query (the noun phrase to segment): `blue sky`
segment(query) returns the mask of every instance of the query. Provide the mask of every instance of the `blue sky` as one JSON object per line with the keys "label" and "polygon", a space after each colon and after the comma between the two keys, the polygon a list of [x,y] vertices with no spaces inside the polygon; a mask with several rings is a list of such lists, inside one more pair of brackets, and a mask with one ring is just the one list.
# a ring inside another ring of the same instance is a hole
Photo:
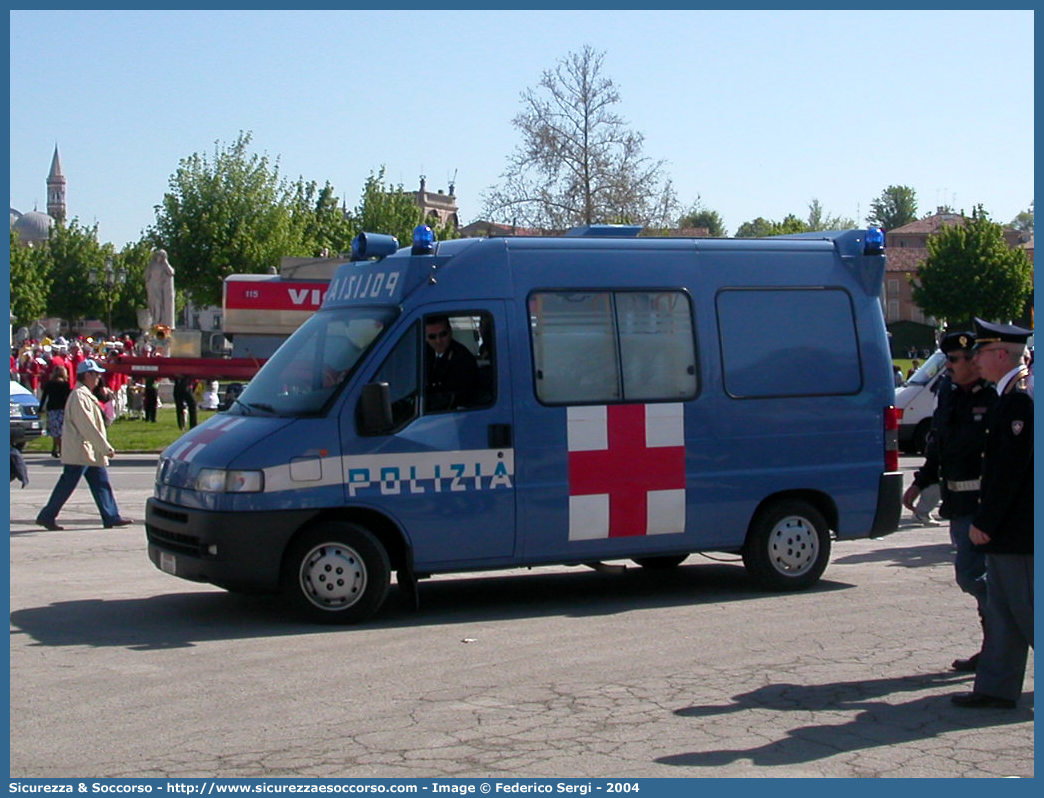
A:
{"label": "blue sky", "polygon": [[914,187],[922,216],[944,202],[968,211],[981,202],[997,221],[1008,222],[1033,200],[1033,15],[1031,11],[724,12],[720,11],[307,11],[11,11],[10,202],[19,211],[46,210],[45,181],[56,142],[68,183],[69,215],[99,226],[99,238],[121,247],[148,227],[180,159],[251,131],[254,150],[278,159],[282,176],[328,182],[354,208],[367,175],[385,164],[388,178],[413,190],[424,173],[429,190],[446,189],[454,173],[461,220],[481,218],[483,192],[497,181],[520,137],[512,125],[522,91],[537,84],[542,71],[586,44],[605,52],[604,71],[621,93],[618,111],[645,139],[645,155],[662,160],[684,206],[696,200],[721,214],[729,231],[758,216],[777,220],[789,213],[805,216],[814,197],[827,212],[864,220],[872,200],[890,183]]}

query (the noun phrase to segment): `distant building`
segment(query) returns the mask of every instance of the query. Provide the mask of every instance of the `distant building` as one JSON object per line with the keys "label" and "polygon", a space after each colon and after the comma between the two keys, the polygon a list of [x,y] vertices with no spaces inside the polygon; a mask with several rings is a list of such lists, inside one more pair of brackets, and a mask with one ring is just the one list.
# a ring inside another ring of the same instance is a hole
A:
{"label": "distant building", "polygon": [[10,208],[10,229],[16,232],[22,245],[31,247],[49,239],[50,231],[56,221],[64,221],[66,217],[66,179],[62,172],[60,154],[56,143],[46,184],[47,188],[47,214],[35,210],[23,213],[14,208]]}
{"label": "distant building", "polygon": [[414,194],[416,203],[423,213],[426,221],[434,217],[441,226],[450,226],[456,231],[459,227],[458,208],[454,192],[454,184],[450,182],[448,194],[439,189],[436,193],[426,191],[426,176],[420,175],[420,189]]}
{"label": "distant building", "polygon": [[[923,350],[935,350],[938,320],[925,314],[912,298],[912,284],[928,255],[927,238],[949,226],[965,224],[968,220],[966,216],[939,208],[936,213],[886,232],[886,269],[883,304],[886,325],[892,336],[893,353],[901,355],[910,349]],[[1025,247],[1019,231],[1005,226],[1004,237],[1010,248]],[[1030,241],[1028,253],[1032,262],[1032,241]]]}
{"label": "distant building", "polygon": [[66,217],[66,179],[62,172],[60,156],[56,143],[54,151],[50,170],[47,180],[47,213],[58,222],[64,222]]}

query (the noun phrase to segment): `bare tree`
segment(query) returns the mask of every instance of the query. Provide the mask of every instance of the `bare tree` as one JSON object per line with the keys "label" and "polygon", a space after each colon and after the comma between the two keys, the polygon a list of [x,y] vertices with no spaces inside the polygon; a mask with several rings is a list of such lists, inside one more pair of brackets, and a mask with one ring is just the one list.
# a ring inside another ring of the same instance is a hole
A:
{"label": "bare tree", "polygon": [[666,227],[676,213],[677,202],[671,181],[663,175],[663,161],[653,161],[642,154],[643,136],[629,128],[611,108],[621,100],[612,80],[601,74],[604,54],[586,46],[578,53],[571,53],[552,70],[545,70],[537,87],[521,93],[523,109],[512,121],[524,139],[509,158],[501,183],[485,192],[485,214],[493,221],[502,221],[548,230],[563,230],[576,225],[596,223],[630,223]]}

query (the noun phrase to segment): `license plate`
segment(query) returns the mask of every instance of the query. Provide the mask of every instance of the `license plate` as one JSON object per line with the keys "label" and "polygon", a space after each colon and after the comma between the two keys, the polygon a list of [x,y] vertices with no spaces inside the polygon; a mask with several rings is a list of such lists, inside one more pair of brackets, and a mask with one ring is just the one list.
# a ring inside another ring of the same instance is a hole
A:
{"label": "license plate", "polygon": [[176,575],[176,559],[175,555],[161,551],[160,556],[160,568],[162,571],[172,575]]}
{"label": "license plate", "polygon": [[41,427],[40,426],[39,422],[31,422],[30,425],[30,429],[38,429]]}

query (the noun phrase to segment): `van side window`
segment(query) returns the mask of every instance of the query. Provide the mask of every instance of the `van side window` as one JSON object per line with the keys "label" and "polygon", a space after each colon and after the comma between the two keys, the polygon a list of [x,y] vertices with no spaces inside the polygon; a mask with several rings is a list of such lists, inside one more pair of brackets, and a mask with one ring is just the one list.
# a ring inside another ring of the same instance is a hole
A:
{"label": "van side window", "polygon": [[669,291],[537,292],[529,297],[530,325],[534,358],[536,393],[540,401],[549,404],[578,403],[609,403],[625,401],[678,401],[696,396],[697,379],[691,305],[685,292]]}
{"label": "van side window", "polygon": [[721,291],[716,299],[726,393],[735,398],[840,395],[858,394],[862,387],[861,364],[852,302],[847,292],[840,289],[811,288],[807,289],[729,289]]}
{"label": "van side window", "polygon": [[388,384],[392,411],[393,429],[400,429],[422,413],[427,414],[471,410],[493,405],[496,397],[495,364],[495,341],[492,315],[484,310],[449,314],[431,314],[412,325],[402,336],[374,376],[373,382]]}

